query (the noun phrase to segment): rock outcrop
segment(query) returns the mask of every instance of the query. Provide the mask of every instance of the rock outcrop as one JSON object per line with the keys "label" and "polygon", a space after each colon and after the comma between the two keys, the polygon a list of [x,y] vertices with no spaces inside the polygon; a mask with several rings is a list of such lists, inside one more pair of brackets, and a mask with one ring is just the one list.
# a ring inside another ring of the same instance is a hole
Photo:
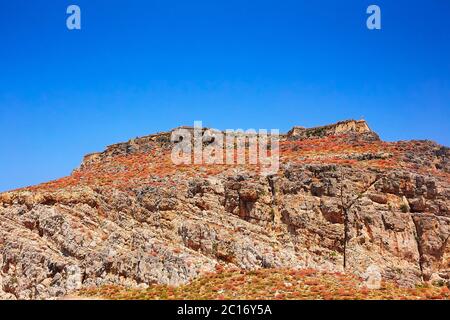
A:
{"label": "rock outcrop", "polygon": [[277,174],[261,177],[252,165],[176,166],[170,161],[170,132],[153,135],[110,146],[103,152],[86,156],[81,166],[68,177],[36,186],[0,194],[0,298],[9,299],[57,298],[83,287],[113,284],[135,287],[144,287],[152,283],[179,285],[216,268],[217,264],[247,269],[268,268],[312,268],[321,270],[349,272],[365,277],[367,270],[377,269],[382,278],[396,281],[402,286],[412,286],[424,281],[443,284],[448,283],[450,276],[450,196],[449,149],[428,141],[382,142],[364,121],[346,121],[333,125],[309,129],[295,128],[280,138],[280,169]]}
{"label": "rock outcrop", "polygon": [[309,128],[300,127],[296,126],[289,131],[286,137],[291,140],[305,139],[316,138],[320,138],[328,136],[350,134],[357,134],[360,140],[364,137],[374,140],[380,140],[377,134],[371,130],[365,120],[348,120],[333,124],[319,127]]}

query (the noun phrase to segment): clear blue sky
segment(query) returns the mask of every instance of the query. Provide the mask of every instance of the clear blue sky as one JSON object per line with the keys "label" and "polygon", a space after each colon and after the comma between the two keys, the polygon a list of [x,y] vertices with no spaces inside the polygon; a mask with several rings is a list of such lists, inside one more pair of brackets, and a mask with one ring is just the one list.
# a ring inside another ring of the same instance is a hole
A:
{"label": "clear blue sky", "polygon": [[[106,145],[200,120],[207,126],[218,128],[278,128],[285,132],[295,125],[316,126],[348,118],[365,118],[384,140],[431,139],[450,146],[450,0],[395,1],[255,0],[156,1],[36,0],[1,0],[0,5],[0,191],[35,184],[70,174],[86,153],[103,150]],[[82,12],[82,31],[69,31],[66,27],[66,7],[71,4],[80,5]],[[382,31],[369,31],[366,27],[366,7],[377,3],[382,9]]]}

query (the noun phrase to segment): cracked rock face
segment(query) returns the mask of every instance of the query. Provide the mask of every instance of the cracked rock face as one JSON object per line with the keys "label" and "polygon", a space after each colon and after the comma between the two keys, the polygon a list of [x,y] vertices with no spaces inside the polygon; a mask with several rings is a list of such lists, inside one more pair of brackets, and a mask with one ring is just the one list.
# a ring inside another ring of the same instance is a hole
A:
{"label": "cracked rock face", "polygon": [[381,142],[365,123],[357,122],[311,129],[294,129],[281,140],[280,170],[273,176],[261,176],[250,166],[175,166],[170,161],[171,142],[166,133],[141,138],[109,147],[105,152],[87,156],[82,166],[68,177],[37,186],[0,194],[0,299],[32,299],[61,297],[79,288],[112,284],[134,287],[144,287],[152,283],[178,285],[207,272],[214,271],[217,263],[247,269],[287,267],[299,269],[304,268],[355,273],[376,285],[380,278],[397,281],[401,286],[412,286],[423,281],[450,281],[450,192],[448,164],[448,149],[428,141],[416,141],[392,143]]}

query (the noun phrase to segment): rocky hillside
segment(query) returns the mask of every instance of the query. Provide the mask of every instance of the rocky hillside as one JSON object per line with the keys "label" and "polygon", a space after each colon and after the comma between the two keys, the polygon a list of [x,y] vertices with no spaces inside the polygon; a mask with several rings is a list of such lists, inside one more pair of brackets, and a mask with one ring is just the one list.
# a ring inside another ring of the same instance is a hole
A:
{"label": "rocky hillside", "polygon": [[68,177],[36,186],[0,194],[0,299],[26,299],[61,297],[77,289],[113,285],[141,288],[153,283],[179,285],[223,267],[251,270],[263,268],[308,269],[347,273],[362,276],[370,265],[378,268],[384,280],[397,282],[399,286],[410,287],[422,282],[448,283],[450,276],[450,149],[429,141],[382,142],[364,121],[350,120],[327,126],[307,129],[297,126],[280,138],[280,168],[277,174],[262,177],[254,165],[173,165],[170,155],[173,145],[170,132],[155,134],[108,147],[105,151],[86,156],[81,166]]}

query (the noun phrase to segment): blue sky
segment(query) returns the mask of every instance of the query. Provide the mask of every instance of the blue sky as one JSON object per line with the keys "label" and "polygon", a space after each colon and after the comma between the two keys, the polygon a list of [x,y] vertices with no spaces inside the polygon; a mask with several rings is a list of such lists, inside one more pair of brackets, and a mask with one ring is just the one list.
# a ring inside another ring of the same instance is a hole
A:
{"label": "blue sky", "polygon": [[[450,146],[450,4],[449,0],[391,1],[349,1],[217,0],[213,1],[129,0],[125,1],[65,0],[0,1],[0,191],[26,186],[68,175],[80,162],[84,154],[103,150],[106,145],[182,125],[192,125],[194,120],[202,120],[205,126],[219,128],[278,128],[285,132],[295,125],[316,126],[350,118],[365,118],[384,140],[430,139]],[[382,31],[369,31],[366,27],[366,7],[371,4],[380,5],[382,13]],[[66,27],[66,8],[71,4],[79,5],[82,12],[82,31],[69,31]]]}

